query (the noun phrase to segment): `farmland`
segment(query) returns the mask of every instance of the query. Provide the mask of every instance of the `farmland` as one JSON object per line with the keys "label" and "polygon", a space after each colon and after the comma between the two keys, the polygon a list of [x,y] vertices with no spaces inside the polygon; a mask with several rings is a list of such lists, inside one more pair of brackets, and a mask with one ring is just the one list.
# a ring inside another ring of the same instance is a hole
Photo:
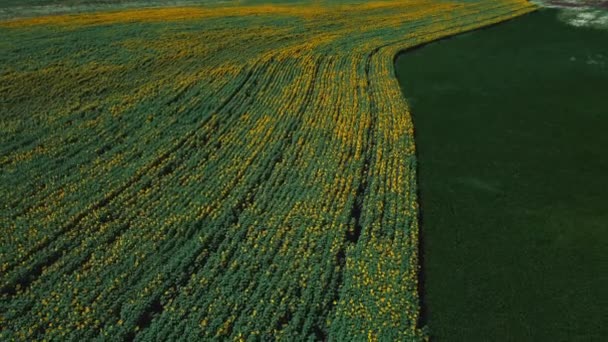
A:
{"label": "farmland", "polygon": [[411,109],[416,135],[419,192],[424,279],[423,304],[432,340],[465,341],[514,341],[607,341],[608,293],[605,288],[608,283],[608,218],[606,214],[608,161],[605,150],[608,145],[606,86],[608,82],[608,30],[591,26],[583,28],[560,21],[561,11],[543,9],[490,28],[471,32],[405,52],[396,60],[396,71]]}
{"label": "farmland", "polygon": [[411,116],[394,74],[393,58],[399,50],[506,20],[536,9],[526,1],[505,0],[489,2],[422,1],[365,3],[347,6],[310,4],[158,8],[12,19],[0,22],[0,226],[0,340],[89,340],[93,339],[132,340],[284,339],[289,340],[422,340],[427,335],[420,321],[418,244],[419,238],[415,148]]}

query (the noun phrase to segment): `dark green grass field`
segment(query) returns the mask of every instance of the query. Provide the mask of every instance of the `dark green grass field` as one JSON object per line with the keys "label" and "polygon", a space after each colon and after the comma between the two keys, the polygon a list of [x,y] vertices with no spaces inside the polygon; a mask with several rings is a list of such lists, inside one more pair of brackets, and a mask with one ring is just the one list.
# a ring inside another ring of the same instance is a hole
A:
{"label": "dark green grass field", "polygon": [[608,31],[571,27],[558,21],[556,10],[543,10],[497,26],[428,45],[402,54],[396,61],[396,72],[413,113],[418,153],[422,220],[425,319],[436,341],[608,341]]}

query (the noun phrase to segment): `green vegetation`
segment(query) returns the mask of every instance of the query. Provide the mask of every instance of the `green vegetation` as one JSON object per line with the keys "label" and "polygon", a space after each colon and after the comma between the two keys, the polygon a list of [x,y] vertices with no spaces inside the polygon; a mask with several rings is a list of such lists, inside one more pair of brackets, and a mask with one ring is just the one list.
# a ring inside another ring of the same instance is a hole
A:
{"label": "green vegetation", "polygon": [[321,1],[313,0],[2,0],[0,3],[0,19],[7,19],[62,14],[69,14],[92,13],[100,11],[115,11],[129,9],[154,8],[160,8],[186,6],[201,6],[212,7],[229,6],[236,7],[260,4],[274,4],[293,5],[320,4],[329,5],[344,4],[349,5],[366,3],[370,1],[364,0],[325,0]]}
{"label": "green vegetation", "polygon": [[140,8],[145,7],[187,6],[188,5],[212,5],[220,3],[218,0],[4,0],[0,2],[0,19],[6,19],[68,13],[72,14],[92,12],[107,10],[115,10]]}
{"label": "green vegetation", "polygon": [[456,3],[420,1],[371,3],[342,7],[320,5],[163,8],[42,17],[0,22],[0,225],[3,230],[0,239],[0,340],[171,340],[206,341],[216,339],[243,340],[423,340],[426,334],[419,322],[418,277],[418,232],[415,161],[412,121],[394,75],[393,58],[398,51],[435,39],[499,22],[536,9],[524,0]]}
{"label": "green vegetation", "polygon": [[556,19],[557,11],[543,10],[488,29],[465,34],[404,53],[396,62],[396,72],[412,111],[415,125],[421,202],[424,263],[424,304],[427,308],[426,319],[433,337],[440,341],[605,341],[608,337],[608,290],[608,176],[608,101],[608,31],[570,27]]}

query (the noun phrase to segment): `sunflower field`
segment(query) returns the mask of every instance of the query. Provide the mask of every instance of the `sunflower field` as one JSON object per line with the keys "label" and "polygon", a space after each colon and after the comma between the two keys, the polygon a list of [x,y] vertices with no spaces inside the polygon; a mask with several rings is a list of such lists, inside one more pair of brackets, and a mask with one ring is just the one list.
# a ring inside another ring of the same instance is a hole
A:
{"label": "sunflower field", "polygon": [[420,321],[416,162],[411,117],[394,74],[393,58],[400,50],[505,20],[532,11],[536,7],[523,0],[455,2],[436,0],[409,0],[350,4],[312,3],[289,5],[267,4],[153,8],[71,14],[5,20],[0,22],[0,277],[0,340],[315,340],[424,340],[427,335]]}

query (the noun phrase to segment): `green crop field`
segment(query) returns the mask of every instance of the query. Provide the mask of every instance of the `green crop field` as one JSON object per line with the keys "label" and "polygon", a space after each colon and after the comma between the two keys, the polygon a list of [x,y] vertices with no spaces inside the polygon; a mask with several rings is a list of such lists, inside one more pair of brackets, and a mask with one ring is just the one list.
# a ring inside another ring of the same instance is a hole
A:
{"label": "green crop field", "polygon": [[[500,23],[538,9],[526,0],[460,1],[432,0],[384,1],[212,1],[28,0],[0,2],[0,293],[0,341],[247,340],[417,341],[435,337],[471,338],[466,333],[451,335],[454,321],[462,330],[493,327],[483,324],[494,302],[483,287],[475,296],[452,297],[441,290],[476,291],[437,274],[449,275],[450,262],[430,251],[420,262],[418,159],[423,173],[432,134],[420,137],[423,149],[417,152],[409,104],[416,110],[420,104],[401,92],[394,61],[399,52],[449,36]],[[460,183],[492,194],[504,184],[464,175]],[[456,135],[467,133],[454,123],[454,130],[436,141],[457,151]],[[457,96],[440,105],[460,114],[464,99]],[[422,68],[406,71],[411,82],[434,75]],[[427,241],[440,241],[443,233],[430,225]],[[461,308],[467,299],[481,305],[474,314]],[[515,337],[536,337],[514,322]],[[428,268],[428,287],[421,287],[421,264]],[[427,322],[424,313],[427,304],[430,312],[447,313]],[[423,213],[436,212],[422,197]],[[535,244],[553,243],[540,233]],[[483,235],[466,241],[478,248]],[[437,167],[436,173],[449,178],[451,171]],[[437,211],[437,219],[451,220],[450,214]],[[449,244],[453,236],[447,233],[438,245]],[[505,51],[517,45],[511,40],[504,43]],[[559,252],[543,254],[544,263]],[[456,259],[474,255],[463,252]],[[517,271],[534,273],[522,266]],[[452,69],[468,70],[457,64]]]}
{"label": "green crop field", "polygon": [[555,10],[542,10],[490,28],[465,34],[403,53],[396,61],[396,72],[411,109],[415,127],[422,222],[421,226],[424,279],[423,302],[431,337],[441,341],[606,341],[608,337],[608,242],[607,188],[608,104],[606,97],[608,84],[608,30],[594,27],[576,27],[559,21],[563,14]]}

